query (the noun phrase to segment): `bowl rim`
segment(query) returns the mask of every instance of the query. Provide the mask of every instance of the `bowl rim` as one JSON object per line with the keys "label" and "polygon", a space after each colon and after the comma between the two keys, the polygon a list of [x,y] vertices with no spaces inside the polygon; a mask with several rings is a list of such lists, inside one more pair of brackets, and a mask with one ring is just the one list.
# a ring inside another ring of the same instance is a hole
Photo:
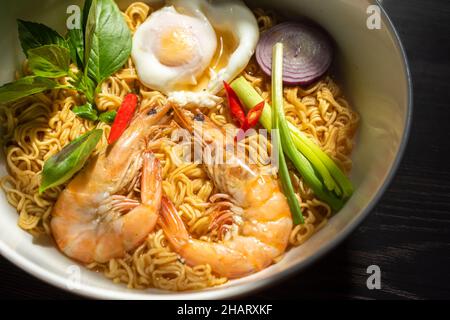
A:
{"label": "bowl rim", "polygon": [[413,84],[407,56],[398,32],[388,14],[379,0],[369,0],[369,3],[379,5],[382,15],[382,19],[395,41],[395,46],[402,58],[404,72],[407,88],[407,107],[403,134],[401,140],[396,157],[386,177],[378,191],[368,204],[350,223],[340,230],[335,238],[324,245],[308,258],[301,262],[292,266],[285,270],[274,274],[264,279],[248,283],[244,286],[218,288],[212,291],[206,290],[179,292],[169,292],[163,291],[157,294],[150,294],[144,291],[122,292],[93,287],[89,285],[83,284],[76,290],[68,290],[65,279],[28,260],[0,241],[0,254],[16,266],[44,282],[71,293],[89,298],[102,299],[137,299],[142,300],[189,299],[199,299],[203,300],[233,298],[246,295],[278,282],[295,273],[310,266],[338,245],[355,230],[374,208],[392,181],[404,155],[409,138],[411,127],[413,108]]}

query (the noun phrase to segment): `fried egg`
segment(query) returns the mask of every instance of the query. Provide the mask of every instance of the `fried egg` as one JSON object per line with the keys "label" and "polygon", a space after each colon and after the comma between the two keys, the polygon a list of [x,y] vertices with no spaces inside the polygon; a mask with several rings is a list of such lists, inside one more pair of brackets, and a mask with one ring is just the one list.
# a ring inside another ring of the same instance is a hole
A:
{"label": "fried egg", "polygon": [[214,94],[221,90],[223,81],[230,81],[243,70],[254,53],[259,37],[259,31],[257,22],[252,12],[240,0],[232,1],[182,0],[171,0],[166,2],[166,6],[152,13],[143,24],[139,26],[133,38],[132,56],[140,81],[149,88],[168,94],[177,91],[184,91],[197,92],[204,91]]}

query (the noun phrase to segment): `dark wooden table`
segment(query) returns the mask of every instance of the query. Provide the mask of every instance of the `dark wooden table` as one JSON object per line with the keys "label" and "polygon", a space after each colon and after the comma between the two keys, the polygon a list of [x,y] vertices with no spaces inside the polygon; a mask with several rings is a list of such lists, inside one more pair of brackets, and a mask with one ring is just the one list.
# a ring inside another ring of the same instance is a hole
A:
{"label": "dark wooden table", "polygon": [[[409,57],[414,83],[414,119],[408,148],[396,177],[378,205],[360,227],[340,246],[306,271],[249,297],[266,299],[295,298],[331,299],[342,298],[371,299],[450,299],[450,161],[449,157],[450,122],[450,0],[384,0],[384,6],[398,29]],[[34,278],[0,257],[0,298],[70,299],[79,297],[53,287]],[[381,290],[368,290],[366,286],[366,268],[373,263],[380,266],[382,273]]]}

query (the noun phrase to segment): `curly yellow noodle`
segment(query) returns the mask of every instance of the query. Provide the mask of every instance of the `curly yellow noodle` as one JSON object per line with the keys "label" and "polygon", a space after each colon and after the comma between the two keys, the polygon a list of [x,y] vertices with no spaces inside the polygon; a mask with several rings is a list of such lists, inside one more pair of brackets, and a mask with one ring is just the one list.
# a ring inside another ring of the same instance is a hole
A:
{"label": "curly yellow noodle", "polygon": [[[19,213],[18,225],[35,236],[44,234],[51,235],[50,223],[52,207],[64,186],[59,186],[39,195],[40,175],[44,162],[77,137],[95,127],[103,129],[104,134],[95,152],[106,148],[110,126],[103,123],[94,124],[89,121],[78,118],[70,109],[83,103],[83,98],[75,92],[67,90],[53,90],[47,93],[35,95],[7,105],[0,106],[0,120],[3,126],[4,151],[9,175],[0,180],[8,201]],[[182,146],[170,139],[178,126],[174,119],[169,119],[168,124],[155,126],[147,147],[161,160],[164,193],[173,201],[188,229],[194,236],[207,241],[216,241],[221,238],[217,230],[208,230],[214,213],[232,214],[234,223],[226,228],[225,240],[230,238],[239,230],[241,209],[234,206],[228,195],[218,193],[203,167],[194,163],[185,163],[182,159]],[[346,172],[350,171],[352,163],[350,156],[359,118],[342,95],[340,89],[331,78],[327,77],[306,88],[287,87],[284,93],[286,114],[288,119],[331,156]],[[116,283],[124,283],[130,288],[143,289],[151,287],[175,291],[200,289],[225,283],[228,279],[215,276],[208,265],[188,266],[167,244],[162,230],[157,228],[142,245],[121,259],[114,259],[104,264],[92,263],[87,268],[100,272]],[[123,98],[130,91],[140,92],[141,109],[166,104],[166,97],[159,92],[149,90],[138,81],[136,71],[130,58],[123,68],[102,83],[95,102],[100,111],[115,110],[120,106]],[[296,192],[301,202],[306,224],[294,226],[289,238],[290,245],[299,246],[326,224],[332,213],[328,205],[318,200],[295,171],[291,171]],[[271,147],[270,141],[255,133],[240,142],[248,156],[261,166],[269,164]],[[270,79],[263,74],[253,59],[243,73],[261,95],[270,101]],[[123,14],[132,32],[155,10],[141,2],[134,2]],[[204,112],[218,125],[225,128],[235,128],[224,104]],[[261,32],[278,23],[275,13],[254,9]],[[139,199],[140,189],[140,171],[136,169],[136,174],[124,192],[128,197]],[[22,73],[29,74],[28,64],[24,63]],[[59,79],[64,84],[68,79]]]}

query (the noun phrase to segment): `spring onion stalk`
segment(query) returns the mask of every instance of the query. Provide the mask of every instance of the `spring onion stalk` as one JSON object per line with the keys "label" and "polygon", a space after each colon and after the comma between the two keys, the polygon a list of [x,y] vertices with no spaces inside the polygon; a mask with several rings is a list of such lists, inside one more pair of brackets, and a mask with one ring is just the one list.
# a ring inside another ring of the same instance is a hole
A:
{"label": "spring onion stalk", "polygon": [[[281,142],[286,138],[286,134],[289,135],[288,129],[285,121],[283,107],[283,83],[282,79],[283,61],[283,46],[281,43],[277,43],[273,49],[273,63],[272,68],[273,72],[272,79],[272,99],[274,107],[272,110],[272,119],[275,119],[272,123],[272,128],[277,136],[276,141],[279,152],[279,172],[282,184],[283,191],[288,201],[294,224],[303,224],[304,220],[299,202],[295,194],[284,155],[284,147]],[[287,145],[288,148],[293,146]]]}
{"label": "spring onion stalk", "polygon": [[352,195],[353,191],[353,186],[351,182],[348,178],[337,165],[334,161],[303,133],[296,127],[292,123],[288,123],[295,144],[297,148],[301,151],[303,147],[308,148],[313,152],[324,165],[327,169],[336,182],[343,194],[342,195],[343,198],[348,198]]}
{"label": "spring onion stalk", "polygon": [[[347,198],[352,194],[353,190],[351,182],[328,155],[324,152],[302,132],[290,122],[287,122],[295,146],[298,151],[297,156],[298,159],[291,158],[292,155],[288,155],[298,171],[304,178],[306,183],[311,187],[318,197],[327,202],[333,209],[337,210],[341,208],[343,204],[336,196],[340,198]],[[264,100],[248,81],[243,76],[231,83],[231,87],[239,97],[246,108],[251,108],[251,106]],[[266,102],[263,112],[260,119],[260,123],[268,130],[272,128],[271,119],[271,106]],[[329,182],[330,175],[335,183],[334,185]],[[335,195],[327,191],[334,190]],[[318,178],[319,174],[324,183]]]}
{"label": "spring onion stalk", "polygon": [[[321,176],[324,181],[326,187],[330,190],[338,190],[338,187],[325,166],[323,162],[319,160],[318,155],[311,150],[301,139],[297,134],[304,135],[295,126],[290,123],[288,123],[290,129],[292,133],[296,133],[293,137],[296,147],[311,163],[315,164],[315,169]],[[251,103],[263,101],[264,100],[253,87],[243,76],[234,81],[231,85],[232,88],[238,96],[247,109]],[[263,112],[260,118],[260,123],[269,131],[271,127],[271,106],[266,102]],[[302,171],[307,170],[310,175],[315,175],[311,166],[303,165],[304,169]],[[306,137],[304,138],[308,140],[310,140]],[[310,143],[315,145],[312,141]],[[292,129],[293,127],[297,132]],[[319,147],[320,152],[323,153],[320,149]]]}

